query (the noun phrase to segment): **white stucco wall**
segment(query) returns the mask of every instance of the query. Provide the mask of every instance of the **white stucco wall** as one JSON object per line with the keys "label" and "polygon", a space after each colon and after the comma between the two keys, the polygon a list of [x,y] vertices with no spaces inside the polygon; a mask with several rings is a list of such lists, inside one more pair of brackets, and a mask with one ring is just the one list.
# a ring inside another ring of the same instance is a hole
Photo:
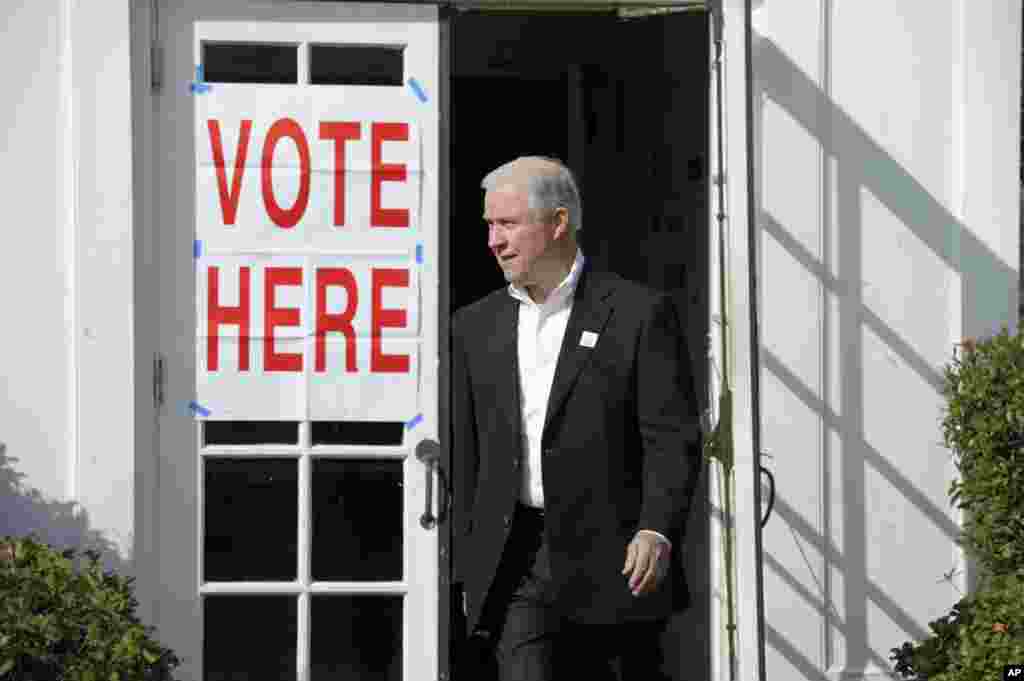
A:
{"label": "white stucco wall", "polygon": [[67,228],[69,207],[66,201],[68,152],[66,87],[62,61],[65,35],[58,2],[8,3],[0,10],[5,31],[0,50],[4,64],[4,105],[0,107],[0,127],[5,135],[0,181],[7,189],[7,225],[0,250],[0,277],[5,321],[0,350],[0,452],[7,458],[0,462],[0,479],[5,484],[0,492],[0,532],[17,532],[48,523],[53,507],[22,494],[14,498],[5,494],[14,478],[51,500],[67,499],[71,491],[73,412],[69,322],[73,313],[68,255],[72,244]]}
{"label": "white stucco wall", "polygon": [[129,2],[48,0],[30,3],[7,3],[0,12],[5,30],[0,52],[4,61],[5,96],[0,115],[6,141],[0,178],[8,189],[5,243],[0,250],[0,290],[4,290],[4,331],[0,345],[0,448],[0,533],[36,533],[46,541],[63,545],[88,545],[104,549],[109,565],[131,569],[132,552],[134,449],[132,236]]}
{"label": "white stucco wall", "polygon": [[1016,327],[1019,238],[1018,174],[1021,3],[971,3],[961,0],[921,3],[826,0],[764,0],[753,13],[761,330],[762,444],[779,487],[775,511],[764,532],[767,679],[889,678],[889,648],[928,636],[927,622],[946,612],[967,587],[962,571],[949,582],[942,575],[965,567],[954,542],[959,521],[945,494],[954,469],[941,442],[942,368],[963,335],[990,335],[1003,324]]}

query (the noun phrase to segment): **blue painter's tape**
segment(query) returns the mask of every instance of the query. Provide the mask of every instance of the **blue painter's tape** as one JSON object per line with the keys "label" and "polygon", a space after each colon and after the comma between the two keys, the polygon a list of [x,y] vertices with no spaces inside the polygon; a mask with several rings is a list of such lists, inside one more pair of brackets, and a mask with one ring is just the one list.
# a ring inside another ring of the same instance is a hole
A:
{"label": "blue painter's tape", "polygon": [[425,103],[428,99],[426,94],[422,87],[415,78],[409,78],[408,83],[411,88],[419,99]]}
{"label": "blue painter's tape", "polygon": [[192,93],[203,94],[207,92],[211,89],[211,86],[205,83],[204,80],[203,66],[199,64],[196,68],[196,81],[190,83],[190,89]]}
{"label": "blue painter's tape", "polygon": [[208,417],[211,413],[210,410],[203,407],[194,401],[190,401],[189,407],[193,413],[198,414],[204,417]]}
{"label": "blue painter's tape", "polygon": [[418,414],[406,424],[407,429],[411,430],[413,428],[423,420],[422,414]]}
{"label": "blue painter's tape", "polygon": [[200,258],[202,254],[202,244],[201,240],[194,240],[194,258]]}
{"label": "blue painter's tape", "polygon": [[423,261],[423,245],[417,242],[416,249],[416,262],[421,265]]}

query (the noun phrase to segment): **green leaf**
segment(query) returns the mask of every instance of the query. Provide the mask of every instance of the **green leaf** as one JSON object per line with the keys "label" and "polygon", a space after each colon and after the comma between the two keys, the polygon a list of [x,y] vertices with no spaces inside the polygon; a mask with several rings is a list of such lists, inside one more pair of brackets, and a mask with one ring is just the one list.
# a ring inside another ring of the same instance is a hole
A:
{"label": "green leaf", "polygon": [[151,637],[153,630],[142,625],[134,612],[138,604],[132,592],[133,581],[111,572],[104,573],[94,564],[72,563],[75,553],[72,549],[59,550],[26,537],[9,539],[15,547],[15,565],[9,570],[0,571],[0,677],[11,672],[21,660],[39,671],[38,678],[60,678],[66,681],[137,680],[143,670],[141,662],[144,658],[149,666],[144,670],[154,678],[167,678],[180,661]]}
{"label": "green leaf", "polygon": [[906,678],[918,675],[931,681],[968,681],[1001,677],[1002,666],[1024,658],[1024,558],[1024,451],[1009,444],[1024,434],[1024,319],[1012,336],[1007,328],[989,338],[965,343],[942,370],[945,407],[941,420],[942,442],[950,450],[942,455],[950,454],[960,478],[949,483],[947,492],[951,505],[964,510],[963,530],[957,541],[980,567],[983,580],[976,593],[956,604],[950,614],[929,624],[931,634],[922,642],[907,642],[891,651],[895,671]]}

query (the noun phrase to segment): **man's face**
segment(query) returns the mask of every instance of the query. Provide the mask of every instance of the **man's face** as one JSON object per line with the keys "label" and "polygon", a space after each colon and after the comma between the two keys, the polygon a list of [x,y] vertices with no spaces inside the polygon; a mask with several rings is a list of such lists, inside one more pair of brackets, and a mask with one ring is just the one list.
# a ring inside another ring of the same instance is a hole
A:
{"label": "man's face", "polygon": [[489,229],[488,245],[504,274],[506,281],[521,287],[537,284],[538,271],[545,267],[546,253],[552,241],[552,225],[534,221],[530,214],[527,194],[514,185],[504,185],[485,193],[484,219]]}

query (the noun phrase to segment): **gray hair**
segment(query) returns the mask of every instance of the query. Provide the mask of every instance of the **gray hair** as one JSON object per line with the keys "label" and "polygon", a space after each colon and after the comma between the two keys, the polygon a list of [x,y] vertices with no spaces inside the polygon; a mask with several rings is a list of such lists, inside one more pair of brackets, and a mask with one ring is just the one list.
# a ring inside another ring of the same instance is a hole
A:
{"label": "gray hair", "polygon": [[[574,235],[582,229],[582,209],[580,196],[573,173],[563,162],[556,158],[543,156],[523,156],[500,166],[486,175],[481,183],[481,188],[490,191],[502,185],[511,183],[525,174],[527,178],[526,187],[529,209],[534,218],[549,215],[559,208],[565,208],[568,213],[568,222],[570,233]],[[538,170],[523,172],[523,164]],[[551,164],[553,170],[540,169],[545,164]]]}

